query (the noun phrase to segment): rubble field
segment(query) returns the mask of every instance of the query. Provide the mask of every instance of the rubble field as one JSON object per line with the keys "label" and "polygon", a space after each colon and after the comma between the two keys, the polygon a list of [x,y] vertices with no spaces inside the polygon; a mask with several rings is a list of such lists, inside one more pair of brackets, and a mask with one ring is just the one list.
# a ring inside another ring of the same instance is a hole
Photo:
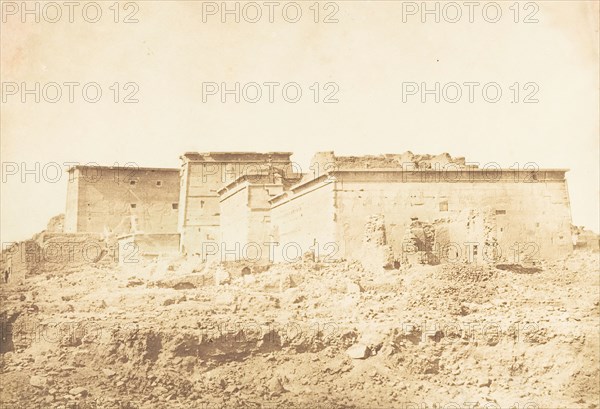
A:
{"label": "rubble field", "polygon": [[437,408],[600,409],[599,344],[600,319],[598,253],[580,250],[560,262],[542,263],[534,268],[508,265],[491,266],[464,264],[418,265],[378,270],[366,269],[358,262],[319,263],[308,261],[259,267],[237,263],[204,263],[198,258],[171,257],[120,266],[103,263],[60,267],[24,277],[16,277],[0,286],[2,330],[0,362],[0,408],[394,408],[409,409]]}

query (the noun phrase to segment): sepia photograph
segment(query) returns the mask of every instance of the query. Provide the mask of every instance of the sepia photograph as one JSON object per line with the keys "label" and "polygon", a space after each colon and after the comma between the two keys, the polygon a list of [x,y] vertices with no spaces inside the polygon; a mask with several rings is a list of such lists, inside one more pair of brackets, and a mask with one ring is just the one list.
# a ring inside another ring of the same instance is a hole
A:
{"label": "sepia photograph", "polygon": [[0,0],[0,409],[600,409],[600,0],[266,0]]}

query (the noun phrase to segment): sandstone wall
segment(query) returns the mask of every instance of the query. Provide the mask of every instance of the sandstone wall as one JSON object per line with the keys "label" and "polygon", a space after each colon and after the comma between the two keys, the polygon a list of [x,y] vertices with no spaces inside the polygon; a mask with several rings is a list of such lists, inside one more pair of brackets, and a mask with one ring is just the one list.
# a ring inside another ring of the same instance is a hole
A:
{"label": "sandstone wall", "polygon": [[572,249],[570,233],[570,210],[565,181],[556,180],[536,183],[516,183],[510,179],[491,183],[483,181],[450,183],[446,182],[432,183],[381,181],[341,181],[336,182],[337,235],[340,239],[341,254],[355,254],[361,247],[360,238],[369,217],[377,212],[385,215],[387,239],[397,258],[408,249],[403,249],[404,237],[413,220],[435,223],[441,237],[436,241],[438,256],[447,257],[444,247],[448,248],[448,242],[458,252],[453,258],[459,257],[461,261],[469,261],[473,255],[482,260],[482,251],[486,248],[488,258],[501,258],[506,261],[519,262],[528,257],[549,259],[566,256]]}
{"label": "sandstone wall", "polygon": [[[418,251],[425,252],[429,262],[457,261],[464,262],[506,262],[519,263],[564,257],[572,251],[570,207],[564,171],[540,171],[533,176],[525,172],[515,175],[511,172],[481,172],[440,175],[435,172],[361,171],[335,171],[329,175],[296,188],[288,199],[275,201],[272,212],[274,229],[278,232],[277,239],[283,243],[298,243],[305,250],[315,243],[335,242],[339,247],[335,258],[360,259],[364,249],[365,226],[374,215],[380,215],[385,224],[385,246],[389,246],[396,260],[403,261],[408,253]],[[415,249],[406,245],[412,243],[426,243]]]}
{"label": "sandstone wall", "polygon": [[212,153],[187,153],[182,156],[181,192],[179,202],[180,211],[178,223],[178,230],[181,234],[181,252],[189,254],[199,254],[202,250],[202,243],[218,241],[220,234],[220,204],[218,190],[242,176],[268,172],[274,169],[280,169],[286,174],[291,174],[292,165],[290,159],[290,153],[283,152],[261,153],[246,152],[240,153],[223,153]]}
{"label": "sandstone wall", "polygon": [[336,236],[335,203],[334,183],[327,183],[311,186],[306,190],[274,204],[271,210],[271,218],[274,233],[273,237],[274,241],[279,243],[274,252],[274,258],[276,262],[291,261],[307,252],[315,252],[318,259],[330,259],[337,258],[340,254],[338,249],[339,241]]}
{"label": "sandstone wall", "polygon": [[77,168],[71,171],[72,180],[69,181],[65,225],[65,232],[87,232],[125,234],[135,231],[142,231],[148,233],[172,233],[177,231],[177,223],[179,192],[179,171],[172,169],[123,168],[88,167],[90,168]]}

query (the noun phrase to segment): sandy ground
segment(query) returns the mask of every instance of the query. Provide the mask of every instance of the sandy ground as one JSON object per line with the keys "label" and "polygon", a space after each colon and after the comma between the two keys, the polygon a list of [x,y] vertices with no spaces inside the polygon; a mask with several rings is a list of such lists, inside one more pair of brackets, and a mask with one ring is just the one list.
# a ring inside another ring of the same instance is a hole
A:
{"label": "sandy ground", "polygon": [[273,266],[265,271],[242,275],[240,265],[202,264],[199,260],[176,258],[126,266],[86,265],[46,272],[0,285],[2,323],[1,408],[390,408],[413,409],[438,408],[599,409],[600,298],[598,253],[579,251],[567,259],[530,270],[506,269],[458,264],[404,267],[398,270],[372,272],[355,263],[320,264],[311,262]]}

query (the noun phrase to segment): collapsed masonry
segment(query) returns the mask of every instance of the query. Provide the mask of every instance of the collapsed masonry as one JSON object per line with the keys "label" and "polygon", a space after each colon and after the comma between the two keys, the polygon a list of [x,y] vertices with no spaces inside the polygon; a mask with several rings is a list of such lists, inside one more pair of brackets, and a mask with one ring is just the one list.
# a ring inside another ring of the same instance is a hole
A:
{"label": "collapsed masonry", "polygon": [[67,272],[71,270],[75,271],[82,266],[94,265],[99,267],[115,265],[118,261],[117,243],[115,238],[108,240],[99,233],[89,232],[69,233],[64,231],[64,214],[51,218],[45,230],[24,241],[12,243],[5,243],[0,260],[0,269],[3,274],[2,279],[7,283],[31,274],[50,274],[57,271]]}
{"label": "collapsed masonry", "polygon": [[337,156],[332,152],[316,153],[307,172],[303,172],[291,161],[289,152],[250,153],[238,152],[188,153],[183,154],[181,169],[98,167],[71,168],[63,235],[93,235],[106,244],[117,239],[120,261],[171,254],[200,254],[205,258],[259,263],[283,262],[309,258],[318,261],[355,259],[375,268],[394,268],[407,263],[433,264],[447,261],[520,263],[538,259],[562,258],[573,250],[569,200],[564,169],[508,170],[494,167],[483,169],[447,154],[436,155],[390,154],[375,156]]}

